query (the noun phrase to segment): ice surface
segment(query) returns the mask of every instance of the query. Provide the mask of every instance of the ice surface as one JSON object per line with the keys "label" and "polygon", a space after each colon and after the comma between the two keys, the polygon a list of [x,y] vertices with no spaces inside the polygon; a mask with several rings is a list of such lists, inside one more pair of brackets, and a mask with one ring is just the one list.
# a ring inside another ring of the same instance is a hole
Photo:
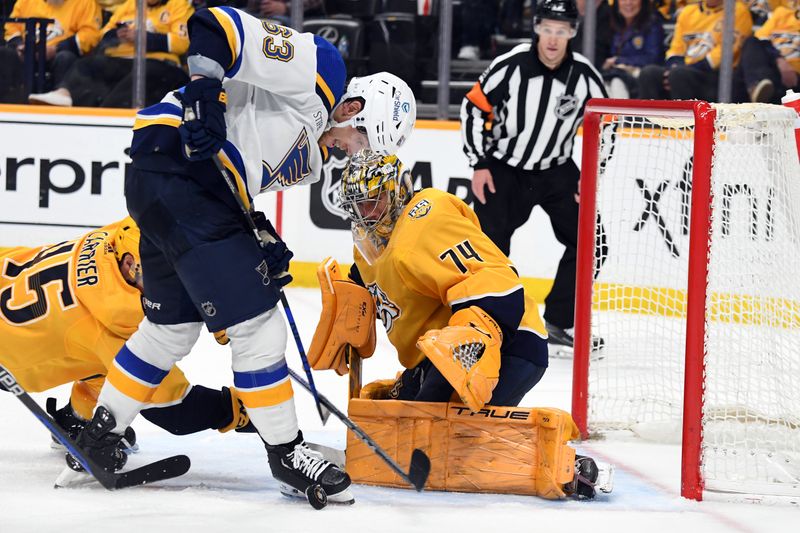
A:
{"label": "ice surface", "polygon": [[[63,456],[50,448],[48,432],[8,393],[0,397],[0,532],[81,531],[155,533],[163,531],[219,532],[348,532],[486,531],[497,532],[558,531],[675,533],[733,531],[795,531],[800,517],[799,506],[776,506],[708,501],[698,503],[680,498],[680,447],[646,443],[624,433],[604,440],[578,444],[580,451],[617,465],[614,493],[590,502],[551,502],[532,497],[424,492],[354,486],[356,505],[315,511],[307,503],[282,497],[269,473],[263,448],[257,436],[208,432],[190,436],[175,437],[139,418],[134,423],[142,450],[128,462],[133,467],[171,454],[186,453],[194,462],[189,474],[173,480],[112,493],[95,484],[77,489],[53,489],[53,482],[64,465]],[[217,387],[231,383],[228,349],[217,345],[207,333],[181,365],[191,382]],[[525,406],[552,406],[570,410],[571,360],[553,360],[541,383],[522,401]],[[307,439],[343,449],[345,441],[345,427],[332,417],[325,428],[320,424],[311,398],[299,387],[294,390],[302,428]],[[286,292],[307,347],[320,312],[319,292],[311,289],[291,289]],[[376,356],[364,362],[364,381],[393,376],[399,367],[385,335],[380,337]],[[331,372],[316,372],[317,387],[344,411],[347,380]],[[61,406],[69,394],[67,386],[35,396],[42,406],[48,394],[57,396]],[[290,336],[287,356],[290,366],[302,374],[302,366]]]}

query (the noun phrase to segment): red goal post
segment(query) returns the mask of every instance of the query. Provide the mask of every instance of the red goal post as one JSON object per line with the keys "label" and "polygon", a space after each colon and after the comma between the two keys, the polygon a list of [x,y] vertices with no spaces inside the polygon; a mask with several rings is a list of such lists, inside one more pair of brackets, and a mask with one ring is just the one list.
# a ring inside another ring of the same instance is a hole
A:
{"label": "red goal post", "polygon": [[[790,208],[800,211],[800,173],[794,148],[792,111],[778,106],[759,105],[725,106],[699,101],[661,101],[594,99],[587,104],[584,117],[576,282],[575,337],[572,413],[584,439],[596,431],[633,428],[636,433],[656,440],[682,433],[682,496],[699,500],[711,484],[714,491],[800,496],[800,395],[794,390],[762,390],[784,384],[777,376],[800,371],[800,267],[800,253],[795,237],[800,237],[800,219]],[[604,337],[604,349],[591,352],[591,335]],[[782,271],[764,258],[777,251]],[[774,341],[777,347],[758,357],[759,347]],[[601,232],[606,246],[596,245]],[[783,277],[781,285],[773,285],[773,278]]]}

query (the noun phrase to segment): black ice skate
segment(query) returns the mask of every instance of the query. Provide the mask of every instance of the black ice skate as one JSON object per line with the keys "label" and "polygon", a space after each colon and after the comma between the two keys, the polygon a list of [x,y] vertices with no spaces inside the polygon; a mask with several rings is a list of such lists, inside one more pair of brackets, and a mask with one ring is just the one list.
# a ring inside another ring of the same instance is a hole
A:
{"label": "black ice skate", "polygon": [[[117,423],[112,414],[105,408],[101,406],[96,409],[92,419],[77,436],[76,443],[81,450],[98,465],[108,472],[115,472],[119,470],[126,464],[128,457],[121,449],[123,436],[112,432]],[[68,452],[66,458],[67,466],[56,481],[56,487],[63,487],[75,485],[91,479],[85,472],[83,466]]]}
{"label": "black ice skate", "polygon": [[575,466],[575,473],[573,481],[563,486],[565,493],[578,499],[591,499],[595,498],[597,491],[605,493],[611,493],[613,489],[613,481],[614,469],[613,465],[605,463],[597,463],[591,458],[586,456],[576,455]]}
{"label": "black ice skate", "polygon": [[[56,409],[56,399],[51,397],[46,400],[46,411],[62,429],[66,431],[70,438],[76,440],[81,432],[89,421],[77,415],[69,402],[65,406],[60,409]],[[136,442],[136,435],[134,429],[128,426],[120,442],[120,449],[127,454],[137,452],[139,448]],[[54,436],[51,436],[51,448],[62,451],[66,449]]]}
{"label": "black ice skate", "polygon": [[[550,350],[550,355],[554,357],[572,357],[574,346],[574,328],[563,328],[547,322],[545,324],[548,335],[548,342]],[[591,336],[593,357],[604,348],[605,343],[602,337]]]}
{"label": "black ice skate", "polygon": [[355,499],[349,489],[351,481],[347,473],[334,464],[324,459],[322,454],[313,450],[305,443],[301,431],[295,440],[287,444],[274,446],[266,444],[269,465],[273,475],[280,484],[280,490],[284,495],[292,497],[306,497],[314,508],[321,509],[328,501],[338,503],[353,504]]}

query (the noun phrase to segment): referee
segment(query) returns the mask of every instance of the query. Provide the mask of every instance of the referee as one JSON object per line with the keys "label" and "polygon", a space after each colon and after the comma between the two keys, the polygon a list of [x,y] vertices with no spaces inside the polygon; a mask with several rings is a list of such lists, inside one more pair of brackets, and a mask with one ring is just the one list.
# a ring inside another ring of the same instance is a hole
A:
{"label": "referee", "polygon": [[535,10],[533,44],[524,44],[495,59],[466,96],[461,106],[461,127],[464,150],[473,169],[472,191],[477,201],[473,206],[483,230],[506,255],[510,253],[510,241],[514,231],[527,221],[534,206],[539,204],[549,217],[556,237],[566,248],[559,263],[552,289],[546,299],[545,319],[550,343],[571,350],[573,343],[576,253],[578,216],[578,193],[579,170],[571,158],[575,133],[582,121],[585,104],[592,97],[607,97],[600,75],[587,58],[570,50],[569,41],[576,35],[578,14],[575,0],[544,0]]}

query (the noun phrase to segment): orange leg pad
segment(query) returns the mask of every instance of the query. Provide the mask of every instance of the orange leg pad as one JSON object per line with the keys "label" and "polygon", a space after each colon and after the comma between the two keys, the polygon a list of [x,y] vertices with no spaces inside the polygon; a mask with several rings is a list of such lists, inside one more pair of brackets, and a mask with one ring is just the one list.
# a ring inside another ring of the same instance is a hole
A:
{"label": "orange leg pad", "polygon": [[[554,408],[486,407],[473,414],[464,404],[416,402],[391,400],[350,399],[348,415],[406,470],[413,450],[419,447],[431,457],[432,467],[426,489],[449,491],[536,495],[549,499],[564,498],[563,484],[573,480],[575,452],[566,442],[578,437],[578,430],[568,413]],[[376,454],[349,432],[346,453],[346,469],[354,482],[373,485],[409,488]]]}

